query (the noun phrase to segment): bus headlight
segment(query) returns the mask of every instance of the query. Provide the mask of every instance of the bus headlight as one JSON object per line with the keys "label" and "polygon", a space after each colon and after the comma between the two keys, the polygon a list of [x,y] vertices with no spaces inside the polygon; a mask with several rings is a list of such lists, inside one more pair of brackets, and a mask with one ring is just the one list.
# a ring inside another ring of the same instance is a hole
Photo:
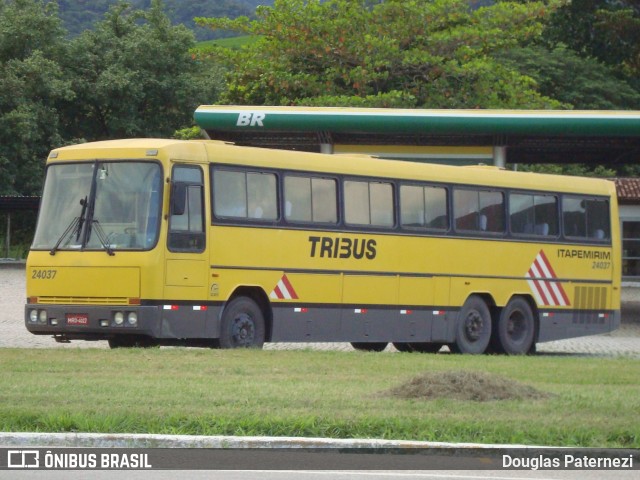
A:
{"label": "bus headlight", "polygon": [[123,312],[116,312],[114,315],[114,323],[118,326],[119,326],[123,325],[124,321],[124,316]]}
{"label": "bus headlight", "polygon": [[127,317],[127,321],[128,325],[133,326],[137,326],[138,319],[137,317],[137,313],[135,312],[129,312]]}
{"label": "bus headlight", "polygon": [[40,310],[38,313],[38,320],[40,324],[47,324],[47,314],[46,310]]}
{"label": "bus headlight", "polygon": [[38,311],[34,309],[35,310],[30,310],[29,315],[29,319],[30,323],[36,323],[38,320]]}

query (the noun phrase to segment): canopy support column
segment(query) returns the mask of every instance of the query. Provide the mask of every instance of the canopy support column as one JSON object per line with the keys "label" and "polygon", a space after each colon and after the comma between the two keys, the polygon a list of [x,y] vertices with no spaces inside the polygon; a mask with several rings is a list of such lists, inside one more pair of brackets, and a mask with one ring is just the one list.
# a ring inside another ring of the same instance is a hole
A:
{"label": "canopy support column", "polygon": [[11,240],[10,235],[11,237],[11,212],[7,212],[6,230],[5,245],[5,257],[9,259],[10,252]]}
{"label": "canopy support column", "polygon": [[493,146],[493,158],[494,166],[501,168],[506,168],[507,158],[507,146]]}
{"label": "canopy support column", "polygon": [[334,154],[334,142],[331,133],[326,131],[317,132],[320,148],[320,153],[327,154]]}

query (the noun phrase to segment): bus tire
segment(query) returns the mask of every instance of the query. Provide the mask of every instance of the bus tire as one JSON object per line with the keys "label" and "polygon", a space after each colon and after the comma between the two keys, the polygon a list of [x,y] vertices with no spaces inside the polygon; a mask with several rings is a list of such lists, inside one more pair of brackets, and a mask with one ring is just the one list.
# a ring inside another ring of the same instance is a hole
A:
{"label": "bus tire", "polygon": [[374,352],[381,352],[387,347],[388,343],[384,342],[351,342],[352,347],[357,350],[361,351]]}
{"label": "bus tire", "polygon": [[471,295],[465,302],[458,315],[456,327],[456,338],[454,343],[449,345],[452,352],[456,353],[479,354],[484,353],[488,346],[491,338],[492,323],[490,311],[484,300],[479,295]]}
{"label": "bus tire", "polygon": [[262,348],[265,340],[265,326],[264,315],[262,311],[255,301],[247,297],[240,296],[230,301],[223,311],[221,321],[221,327],[219,343],[221,348],[225,349],[234,348]]}
{"label": "bus tire", "polygon": [[513,297],[501,312],[496,327],[496,331],[494,335],[498,343],[497,347],[506,354],[513,355],[523,355],[530,352],[534,343],[535,331],[535,321],[533,312],[528,302],[523,297]]}

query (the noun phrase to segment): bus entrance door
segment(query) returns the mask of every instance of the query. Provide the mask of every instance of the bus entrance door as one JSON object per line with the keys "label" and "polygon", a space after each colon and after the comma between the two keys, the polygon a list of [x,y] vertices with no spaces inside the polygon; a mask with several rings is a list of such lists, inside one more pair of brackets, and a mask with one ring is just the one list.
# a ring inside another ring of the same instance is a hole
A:
{"label": "bus entrance door", "polygon": [[162,333],[165,338],[178,338],[183,339],[204,337],[207,313],[207,264],[203,170],[199,166],[175,164],[172,172],[169,225],[165,266],[164,299],[162,322]]}

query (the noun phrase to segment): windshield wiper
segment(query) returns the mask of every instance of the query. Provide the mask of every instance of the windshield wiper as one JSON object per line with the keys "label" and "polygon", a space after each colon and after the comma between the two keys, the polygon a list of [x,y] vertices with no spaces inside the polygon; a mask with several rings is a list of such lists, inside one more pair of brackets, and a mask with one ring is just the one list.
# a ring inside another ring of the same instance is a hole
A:
{"label": "windshield wiper", "polygon": [[84,198],[79,201],[81,202],[79,202],[82,207],[80,215],[78,218],[78,226],[76,238],[77,243],[80,239],[80,237],[83,225],[85,221],[86,216],[87,204],[87,197],[85,196]]}
{"label": "windshield wiper", "polygon": [[87,206],[87,198],[86,196],[79,202],[82,207],[81,211],[80,216],[74,217],[68,226],[59,238],[54,246],[50,251],[50,255],[54,256],[63,240],[69,235],[76,232],[76,242],[78,242],[80,238],[82,227],[84,223]]}
{"label": "windshield wiper", "polygon": [[95,228],[95,232],[101,244],[109,256],[114,256],[115,252],[114,251],[109,244],[109,236],[106,235],[99,222],[97,219],[93,219],[91,223]]}
{"label": "windshield wiper", "polygon": [[54,256],[63,240],[76,228],[80,229],[80,221],[81,217],[74,217],[71,222],[66,229],[59,238],[55,245],[50,251],[50,255]]}

